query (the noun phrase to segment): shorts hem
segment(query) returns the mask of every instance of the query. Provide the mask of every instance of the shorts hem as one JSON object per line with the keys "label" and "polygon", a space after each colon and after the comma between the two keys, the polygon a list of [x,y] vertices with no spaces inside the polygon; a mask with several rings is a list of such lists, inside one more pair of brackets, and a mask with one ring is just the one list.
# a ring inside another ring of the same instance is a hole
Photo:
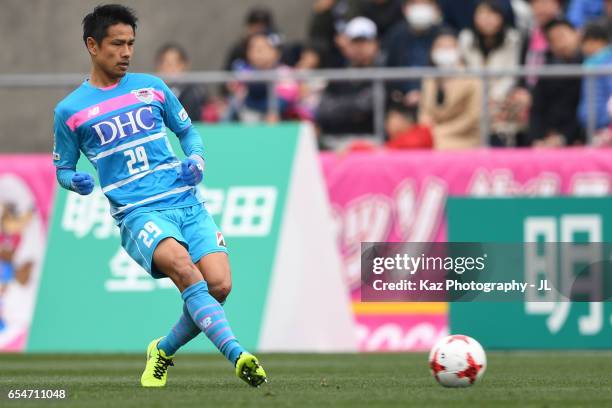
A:
{"label": "shorts hem", "polygon": [[151,271],[148,273],[155,279],[169,278],[168,276],[157,268],[154,263],[153,256],[156,249],[159,244],[164,240],[168,238],[171,238],[175,240],[184,247],[188,251],[188,244],[183,241],[169,234],[167,235],[162,235],[161,237],[155,244],[151,251],[151,260],[150,258]]}
{"label": "shorts hem", "polygon": [[228,254],[228,250],[225,248],[216,248],[211,250],[205,251],[198,257],[193,257],[192,260],[194,263],[195,264],[199,262],[204,256],[214,253],[221,252]]}

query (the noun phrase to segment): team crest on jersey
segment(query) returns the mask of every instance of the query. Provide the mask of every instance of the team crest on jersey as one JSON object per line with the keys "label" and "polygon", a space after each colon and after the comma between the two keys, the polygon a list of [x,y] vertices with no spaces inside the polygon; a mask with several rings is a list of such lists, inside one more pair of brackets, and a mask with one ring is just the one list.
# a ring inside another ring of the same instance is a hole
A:
{"label": "team crest on jersey", "polygon": [[148,104],[152,103],[154,99],[154,92],[153,88],[144,88],[140,89],[131,91],[136,97],[136,98],[145,103]]}
{"label": "team crest on jersey", "polygon": [[217,245],[220,247],[226,247],[226,244],[223,235],[220,231],[217,231],[216,235],[217,239]]}
{"label": "team crest on jersey", "polygon": [[88,110],[88,118],[90,118],[99,115],[100,111],[100,107],[98,106],[96,106]]}

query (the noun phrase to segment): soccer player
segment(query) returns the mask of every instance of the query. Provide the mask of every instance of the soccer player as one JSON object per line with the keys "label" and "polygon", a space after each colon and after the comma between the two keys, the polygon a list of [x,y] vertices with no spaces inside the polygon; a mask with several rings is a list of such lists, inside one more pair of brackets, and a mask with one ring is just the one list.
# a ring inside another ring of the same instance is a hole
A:
{"label": "soccer player", "polygon": [[[111,212],[120,229],[122,245],[129,255],[155,278],[169,277],[180,291],[184,304],[181,316],[166,336],[152,341],[148,344],[146,366],[140,380],[143,387],[160,387],[166,384],[168,367],[173,365],[173,357],[179,348],[203,332],[235,367],[236,375],[254,388],[266,381],[266,374],[256,357],[246,351],[235,338],[225,316],[222,305],[231,288],[231,273],[224,239],[202,202],[195,187],[203,178],[204,152],[201,140],[185,110],[164,82],[155,76],[127,72],[133,52],[137,19],[132,9],[119,5],[101,5],[83,18],[83,38],[92,62],[90,75],[81,85],[58,104],[54,113],[54,161],[58,181],[61,186],[82,195],[90,194],[94,188],[94,178],[89,174],[75,171],[81,151],[96,169],[102,191],[110,202]],[[180,162],[174,154],[166,133],[166,126],[175,133],[187,158]]]}

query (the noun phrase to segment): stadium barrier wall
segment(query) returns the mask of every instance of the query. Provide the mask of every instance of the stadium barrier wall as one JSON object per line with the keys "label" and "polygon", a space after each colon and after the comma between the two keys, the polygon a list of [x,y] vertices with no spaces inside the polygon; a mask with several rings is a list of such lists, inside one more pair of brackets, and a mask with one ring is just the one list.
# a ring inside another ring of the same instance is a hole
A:
{"label": "stadium barrier wall", "polygon": [[[443,241],[447,239],[445,211],[449,197],[545,197],[568,195],[585,197],[610,195],[612,167],[606,150],[574,149],[551,151],[486,150],[466,152],[392,152],[356,153],[345,156],[321,153],[322,175],[310,127],[290,124],[277,126],[218,126],[201,128],[207,151],[206,195],[208,208],[226,236],[230,248],[235,285],[225,308],[239,337],[251,349],[273,351],[339,351],[424,350],[448,330],[448,303],[359,303],[358,294],[359,242],[364,241]],[[30,280],[29,298],[19,295],[21,282],[11,282],[4,297],[7,328],[0,333],[0,350],[53,351],[139,351],[153,335],[163,335],[177,317],[181,301],[175,288],[165,280],[152,281],[120,248],[117,228],[108,214],[108,207],[100,191],[86,198],[57,189],[52,218],[48,216],[56,184],[50,156],[0,156],[0,178],[17,178],[31,190],[33,212],[40,218],[37,238],[45,237],[44,228],[49,218],[49,238],[33,323],[28,334],[32,305],[28,315],[26,303],[34,304],[38,278]],[[36,253],[40,264],[46,245],[30,246],[23,238],[18,245]],[[212,351],[206,341],[194,341],[186,349],[193,351]],[[0,202],[21,202],[10,188]],[[21,336],[7,340],[12,327],[21,327]],[[23,309],[20,319],[13,311]],[[325,199],[325,181],[329,198]]]}
{"label": "stadium barrier wall", "polygon": [[[207,164],[203,194],[207,199],[207,207],[225,236],[232,264],[233,290],[224,307],[236,335],[245,347],[252,350],[355,351],[354,326],[347,294],[340,275],[340,258],[334,247],[331,217],[322,174],[317,162],[314,132],[310,125],[285,124],[277,126],[218,126],[213,129],[199,125],[200,134],[205,138]],[[109,214],[106,200],[99,188],[90,196],[85,197],[60,189],[57,194],[42,282],[27,351],[140,351],[150,338],[164,335],[181,313],[182,308],[179,293],[169,279],[152,280],[120,247],[118,230]],[[196,351],[213,351],[215,346],[201,339],[190,343],[185,350]],[[175,152],[181,152],[177,137],[169,136]],[[81,170],[92,172],[89,163],[80,163]]]}
{"label": "stadium barrier wall", "polygon": [[[593,295],[592,291],[605,290],[609,285],[610,276],[606,276],[603,266],[612,262],[610,245],[588,246],[588,252],[584,249],[586,242],[612,242],[612,198],[564,197],[560,198],[520,199],[487,199],[453,198],[448,201],[449,240],[455,242],[564,242],[563,249],[556,245],[541,246],[539,253],[524,257],[523,281],[529,281],[529,271],[537,271],[537,276],[559,286],[566,282],[561,265],[566,261],[564,251],[570,248],[567,243],[571,243],[577,252],[570,255],[574,265],[584,265],[585,256],[591,258],[595,255],[604,262],[594,265],[601,268],[598,274],[594,269],[588,274],[580,274],[571,285],[582,295]],[[507,303],[455,302],[450,305],[449,321],[453,332],[467,332],[481,342],[485,348],[510,349],[612,349],[612,302],[569,302],[556,292],[551,292],[544,299],[531,297],[533,301],[521,303]],[[579,253],[578,246],[583,248]]]}
{"label": "stadium barrier wall", "polygon": [[43,258],[46,246],[47,230],[55,191],[54,182],[54,169],[49,155],[0,155],[0,334],[0,351],[20,351],[24,349],[30,328],[41,274]]}
{"label": "stadium barrier wall", "polygon": [[[357,326],[358,350],[373,351],[428,350],[448,329],[448,305],[444,303],[363,303],[359,302],[360,270],[360,242],[404,241],[415,242],[444,242],[448,240],[447,232],[446,211],[449,198],[454,196],[475,198],[492,197],[513,199],[520,197],[578,196],[583,198],[609,196],[612,190],[612,164],[609,151],[584,148],[550,150],[500,149],[457,152],[435,152],[431,151],[356,153],[343,157],[332,154],[322,154],[322,161],[338,232],[338,241],[343,260],[344,275],[351,292],[353,309]],[[493,204],[483,222],[498,223],[498,219],[512,216],[503,211],[496,211]],[[497,235],[482,236],[495,242],[508,240],[501,228]],[[508,341],[501,343],[485,343],[499,346],[522,347],[529,343]],[[596,343],[580,342],[576,336],[574,341],[559,342],[569,348]],[[524,315],[518,313],[513,320],[517,327],[522,324]],[[453,330],[470,327],[462,319]],[[473,306],[461,304],[450,310],[460,310]],[[531,201],[518,201],[518,207]],[[481,212],[473,211],[473,220]],[[513,237],[514,242],[521,242],[520,237]],[[457,318],[459,312],[450,315]]]}

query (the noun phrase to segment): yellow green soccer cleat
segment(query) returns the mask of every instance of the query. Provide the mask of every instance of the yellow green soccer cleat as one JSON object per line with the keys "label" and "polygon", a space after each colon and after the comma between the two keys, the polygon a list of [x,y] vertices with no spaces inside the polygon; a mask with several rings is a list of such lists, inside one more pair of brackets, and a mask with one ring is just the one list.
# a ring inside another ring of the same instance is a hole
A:
{"label": "yellow green soccer cleat", "polygon": [[262,384],[267,381],[266,373],[256,357],[251,354],[242,352],[240,355],[236,363],[236,375],[247,383],[253,387],[258,387]]}
{"label": "yellow green soccer cleat", "polygon": [[157,345],[163,337],[154,340],[149,343],[147,350],[147,357],[146,366],[141,378],[141,385],[144,387],[161,387],[165,386],[167,379],[167,372],[168,366],[174,366],[172,356],[166,356],[164,351],[157,348]]}

